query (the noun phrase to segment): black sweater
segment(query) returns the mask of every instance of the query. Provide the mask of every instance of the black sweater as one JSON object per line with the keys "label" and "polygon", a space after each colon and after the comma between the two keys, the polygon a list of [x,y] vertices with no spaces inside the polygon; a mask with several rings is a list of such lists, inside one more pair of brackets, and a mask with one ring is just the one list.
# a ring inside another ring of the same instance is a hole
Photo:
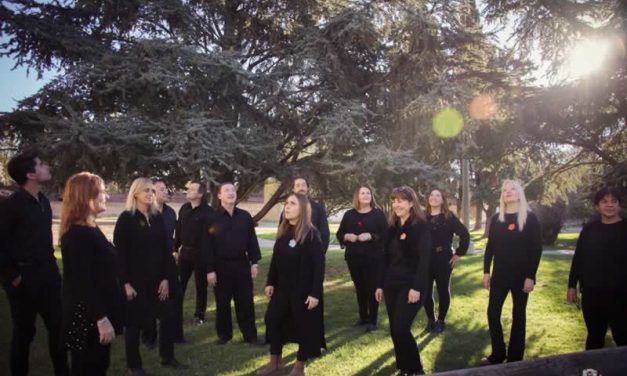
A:
{"label": "black sweater", "polygon": [[484,273],[490,273],[491,262],[494,258],[493,276],[500,278],[529,278],[535,281],[542,252],[541,232],[539,223],[536,217],[532,212],[528,212],[528,216],[523,231],[519,231],[517,223],[517,213],[505,214],[504,222],[498,221],[498,213],[491,218],[491,224],[484,259]]}
{"label": "black sweater", "polygon": [[117,254],[113,246],[106,238],[99,228],[79,225],[72,225],[68,231],[61,237],[61,248],[63,264],[63,290],[64,306],[67,312],[80,303],[85,307],[87,314],[91,320],[96,321],[106,316],[115,324],[120,324],[122,308],[122,292],[118,277]]}
{"label": "black sweater", "polygon": [[[383,248],[387,234],[388,225],[385,216],[381,210],[377,209],[373,209],[366,213],[359,213],[356,209],[351,209],[346,212],[343,217],[336,235],[339,242],[342,248],[346,248],[345,259],[362,258],[380,259],[383,255]],[[363,233],[370,233],[372,237],[371,240],[364,242],[359,241],[355,242],[344,242],[344,236],[349,233],[359,235]]]}
{"label": "black sweater", "polygon": [[470,236],[468,230],[459,220],[455,215],[451,214],[449,218],[446,218],[444,214],[443,213],[436,215],[428,215],[427,218],[432,240],[433,253],[438,253],[443,251],[450,255],[450,251],[452,247],[453,235],[455,234],[459,236],[459,245],[455,251],[455,255],[462,256],[466,254],[469,246]]}
{"label": "black sweater", "polygon": [[175,247],[175,251],[180,252],[180,257],[187,260],[195,260],[199,257],[203,234],[213,212],[213,209],[205,203],[203,203],[193,209],[189,202],[180,207],[178,220],[176,226]]}
{"label": "black sweater", "polygon": [[623,219],[615,224],[605,224],[598,220],[590,223],[583,228],[578,238],[569,276],[568,287],[575,288],[578,282],[582,289],[587,288],[627,291],[627,220]]}

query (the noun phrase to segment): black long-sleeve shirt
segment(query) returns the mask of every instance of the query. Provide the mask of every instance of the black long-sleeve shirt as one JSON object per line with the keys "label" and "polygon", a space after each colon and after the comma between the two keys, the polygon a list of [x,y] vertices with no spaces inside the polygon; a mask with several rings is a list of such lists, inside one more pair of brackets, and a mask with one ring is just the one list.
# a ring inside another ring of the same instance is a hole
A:
{"label": "black long-sleeve shirt", "polygon": [[[312,210],[311,217],[312,223],[316,228],[319,232],[321,240],[323,244],[324,253],[326,253],[328,249],[330,241],[330,232],[328,222],[327,214],[324,206],[321,204],[309,199],[311,206]],[[283,213],[281,213],[279,220],[279,225],[283,220]]]}
{"label": "black long-sleeve shirt", "polygon": [[86,308],[86,312],[91,320],[96,321],[106,316],[114,323],[120,324],[122,311],[122,292],[118,277],[117,254],[113,246],[106,238],[99,228],[79,225],[72,225],[68,231],[61,237],[61,250],[63,257],[63,284],[64,306],[70,309],[80,302]]}
{"label": "black long-sleeve shirt", "polygon": [[484,256],[484,273],[490,273],[491,262],[494,258],[493,276],[505,278],[527,278],[535,280],[542,252],[541,232],[540,225],[534,213],[529,212],[523,231],[519,231],[517,220],[517,213],[508,214],[504,215],[505,222],[498,221],[498,213],[492,216],[487,245]]}
{"label": "black long-sleeve shirt", "polygon": [[52,212],[49,200],[40,192],[37,199],[21,188],[0,204],[0,279],[5,285],[11,282],[20,275],[20,266],[27,265],[55,264],[52,231]]}
{"label": "black long-sleeve shirt", "polygon": [[121,284],[129,283],[132,285],[137,282],[142,283],[159,281],[167,279],[167,273],[168,257],[172,257],[167,247],[165,227],[161,215],[150,215],[149,220],[139,211],[132,212],[124,211],[119,216],[114,229],[114,243],[119,255],[120,273]]}
{"label": "black long-sleeve shirt", "polygon": [[175,250],[180,252],[180,257],[187,260],[194,260],[199,257],[203,234],[213,212],[213,209],[205,203],[193,208],[191,203],[185,203],[179,211],[179,218],[176,227]]}
{"label": "black long-sleeve shirt", "polygon": [[423,296],[426,291],[431,252],[431,239],[430,232],[425,222],[419,220],[412,223],[408,222],[403,225],[394,225],[389,228],[385,250],[385,260],[383,272],[381,272],[382,278],[379,279],[379,287],[390,286],[409,286],[410,288],[420,292]]}
{"label": "black long-sleeve shirt", "polygon": [[[339,242],[342,248],[346,248],[345,259],[361,258],[372,258],[374,259],[383,257],[383,249],[387,233],[388,225],[385,216],[381,210],[375,208],[366,213],[361,213],[354,209],[348,210],[344,215],[342,219],[336,235]],[[344,236],[349,233],[359,235],[363,233],[370,233],[372,238],[371,240],[364,242],[360,241],[354,242],[344,242]]]}
{"label": "black long-sleeve shirt", "polygon": [[428,226],[431,232],[432,244],[432,248],[434,253],[444,252],[449,254],[452,246],[453,236],[456,234],[460,238],[458,246],[455,251],[455,255],[462,256],[466,254],[469,246],[470,236],[468,230],[459,220],[455,215],[451,214],[447,219],[444,213],[441,213],[437,215],[427,215]]}
{"label": "black long-sleeve shirt", "polygon": [[615,224],[605,224],[598,220],[590,223],[583,228],[579,236],[573,258],[569,276],[568,287],[575,288],[579,282],[581,289],[590,288],[623,291],[627,291],[627,220],[623,219]]}
{"label": "black long-sleeve shirt", "polygon": [[175,232],[177,223],[177,219],[176,212],[171,207],[166,204],[163,204],[161,215],[163,219],[166,233],[167,248],[170,252],[174,252],[175,248]]}
{"label": "black long-sleeve shirt", "polygon": [[218,259],[230,259],[247,258],[251,265],[256,264],[261,258],[261,254],[252,218],[250,214],[246,211],[235,207],[232,216],[229,212],[220,206],[212,216],[205,231],[203,231],[204,237],[202,245],[202,259],[208,273],[215,271],[215,261]]}

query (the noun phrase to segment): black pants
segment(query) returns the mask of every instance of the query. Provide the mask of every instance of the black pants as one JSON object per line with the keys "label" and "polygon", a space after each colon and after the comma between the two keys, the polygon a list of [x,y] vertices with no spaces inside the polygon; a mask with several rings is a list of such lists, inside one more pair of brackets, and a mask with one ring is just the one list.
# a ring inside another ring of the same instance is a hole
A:
{"label": "black pants", "polygon": [[617,346],[623,346],[627,345],[627,293],[600,289],[589,288],[582,291],[582,308],[584,320],[587,328],[588,333],[586,343],[586,350],[596,349],[604,347],[606,333],[609,325],[612,331],[613,338]]}
{"label": "black pants", "polygon": [[106,376],[110,363],[110,355],[111,345],[102,345],[96,341],[88,345],[86,349],[79,351],[71,350],[71,376]]}
{"label": "black pants", "polygon": [[48,346],[54,370],[55,375],[69,375],[69,370],[67,362],[67,353],[60,340],[62,320],[61,285],[61,277],[55,264],[35,267],[24,267],[22,271],[22,282],[17,287],[5,286],[10,306],[13,329],[11,345],[10,364],[12,375],[17,376],[27,375],[29,367],[29,351],[36,332],[35,324],[37,313],[41,316],[48,333]]}
{"label": "black pants", "polygon": [[[500,363],[506,360],[510,362],[522,360],[525,348],[526,326],[526,307],[528,299],[528,294],[522,291],[524,284],[524,278],[506,279],[508,278],[496,278],[492,277],[489,295],[489,302],[487,312],[492,349],[492,353],[488,358],[491,363]],[[502,308],[507,295],[511,292],[513,304],[512,315],[512,324],[509,345],[506,351],[501,320]]]}
{"label": "black pants", "polygon": [[359,312],[359,317],[362,322],[368,323],[376,325],[378,314],[378,304],[375,298],[375,293],[377,281],[377,270],[376,259],[364,258],[350,258],[346,260],[349,271],[355,287],[357,297]]}
{"label": "black pants", "polygon": [[417,303],[409,304],[408,299],[409,287],[389,286],[384,289],[384,297],[389,319],[390,330],[394,348],[397,368],[402,371],[407,372],[422,372],[423,368],[421,363],[418,346],[414,337],[411,332],[411,326],[418,312],[422,305],[422,296]]}
{"label": "black pants", "polygon": [[[184,297],[175,262],[172,259],[169,272],[169,285],[170,297],[173,303],[173,316],[172,329],[173,341],[178,342],[184,340],[183,327],[183,305]],[[142,342],[152,344],[156,343],[157,335],[157,324],[155,318],[147,318],[147,319],[142,329]]]}
{"label": "black pants", "polygon": [[205,313],[207,305],[207,281],[205,269],[199,259],[193,261],[179,258],[179,263],[178,265],[181,284],[183,295],[185,294],[188,282],[193,271],[196,289],[196,303],[194,317],[204,320],[205,318]]}
{"label": "black pants", "polygon": [[426,294],[424,302],[425,312],[429,320],[435,320],[433,293],[433,284],[435,283],[438,295],[439,308],[438,315],[438,320],[445,321],[446,316],[449,308],[451,299],[450,290],[450,282],[452,269],[449,263],[452,256],[450,252],[443,251],[436,254],[432,255]]}
{"label": "black pants", "polygon": [[246,259],[219,259],[216,267],[217,281],[217,285],[214,289],[216,301],[216,327],[219,338],[226,340],[231,340],[233,333],[231,311],[231,300],[234,300],[237,321],[245,341],[253,341],[257,339],[257,331],[255,323],[255,315],[253,297],[253,285],[249,263]]}

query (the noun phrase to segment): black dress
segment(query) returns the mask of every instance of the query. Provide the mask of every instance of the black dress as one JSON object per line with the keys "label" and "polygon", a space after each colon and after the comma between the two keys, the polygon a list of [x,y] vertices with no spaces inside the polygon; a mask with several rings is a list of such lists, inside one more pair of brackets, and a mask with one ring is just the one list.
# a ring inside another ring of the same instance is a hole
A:
{"label": "black dress", "polygon": [[64,340],[72,355],[72,375],[105,375],[109,364],[110,345],[100,345],[96,323],[99,319],[107,317],[119,335],[122,331],[122,292],[118,277],[117,254],[113,246],[106,238],[99,228],[73,224],[61,238],[61,250],[63,258],[63,332]]}
{"label": "black dress", "polygon": [[[379,278],[378,272],[384,257],[383,249],[387,232],[387,222],[385,216],[381,210],[375,208],[366,213],[360,213],[354,209],[348,210],[343,217],[336,235],[342,248],[346,248],[345,259],[356,290],[359,312],[359,323],[377,325],[378,305],[375,298],[375,292]],[[370,232],[372,239],[365,242],[345,242],[344,237],[348,232],[357,235]]]}
{"label": "black dress", "polygon": [[325,262],[323,244],[317,231],[310,234],[302,244],[296,243],[293,237],[293,228],[288,232],[276,241],[268,273],[267,286],[274,286],[274,292],[269,304],[265,317],[267,332],[267,339],[270,344],[270,352],[274,355],[280,355],[283,345],[288,342],[295,342],[299,344],[297,359],[301,361],[305,361],[310,358],[320,356],[322,348],[326,348],[323,328],[322,309],[320,305],[311,310],[306,309],[305,301],[309,295],[320,300],[322,296],[322,287],[324,278]]}

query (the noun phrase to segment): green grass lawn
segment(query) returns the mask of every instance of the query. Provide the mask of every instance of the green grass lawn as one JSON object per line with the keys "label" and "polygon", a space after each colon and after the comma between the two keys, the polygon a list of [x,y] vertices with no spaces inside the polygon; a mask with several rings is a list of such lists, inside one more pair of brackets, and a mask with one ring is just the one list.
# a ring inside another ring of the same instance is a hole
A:
{"label": "green grass lawn", "polygon": [[[325,320],[328,349],[321,358],[311,361],[307,368],[310,375],[392,375],[396,373],[392,343],[388,331],[388,321],[384,306],[380,308],[380,329],[371,334],[364,334],[363,329],[350,326],[357,318],[356,299],[342,253],[330,251],[327,255],[327,266],[325,284]],[[447,329],[442,335],[420,335],[426,323],[424,311],[420,311],[413,330],[418,342],[426,372],[434,372],[471,367],[490,351],[486,315],[488,292],[481,287],[482,267],[482,255],[472,255],[464,257],[453,275],[452,288],[453,298],[447,321]],[[570,264],[570,256],[548,255],[543,257],[538,274],[538,285],[529,300],[527,312],[527,340],[526,359],[584,350],[585,330],[580,311],[565,302],[567,275]],[[179,373],[162,369],[158,364],[158,353],[142,347],[142,356],[146,370],[156,375],[249,375],[266,362],[268,349],[245,345],[235,323],[235,339],[224,346],[215,345],[215,303],[211,293],[207,315],[208,321],[202,326],[196,327],[191,324],[194,303],[192,291],[188,291],[185,303],[185,334],[190,344],[176,346],[176,358],[192,367],[187,371]],[[51,375],[51,366],[47,353],[45,329],[38,318],[37,334],[31,352],[31,375]],[[8,304],[5,293],[0,295],[0,375],[8,375],[8,358],[11,327]],[[262,292],[271,251],[264,249],[259,278],[255,284],[255,299],[257,322],[260,335],[264,333],[263,317],[268,303]],[[110,375],[121,375],[125,373],[124,339],[120,337],[114,340]],[[507,337],[511,321],[511,302],[509,298],[504,308],[503,320]],[[288,345],[283,351],[289,363],[295,361],[296,345]]]}

